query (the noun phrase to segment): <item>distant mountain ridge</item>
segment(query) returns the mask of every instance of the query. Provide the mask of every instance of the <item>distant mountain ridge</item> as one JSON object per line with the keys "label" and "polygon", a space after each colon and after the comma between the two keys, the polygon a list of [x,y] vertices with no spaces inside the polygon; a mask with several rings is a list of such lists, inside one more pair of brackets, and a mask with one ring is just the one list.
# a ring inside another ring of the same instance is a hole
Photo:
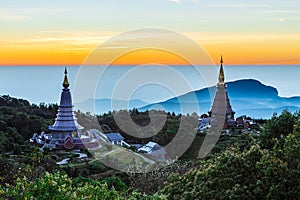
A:
{"label": "distant mountain ridge", "polygon": [[[236,116],[246,115],[250,117],[259,118],[270,118],[274,112],[281,113],[285,108],[293,112],[300,110],[300,97],[292,97],[288,98],[279,96],[276,88],[265,85],[258,81],[253,79],[244,79],[226,83],[228,94],[232,108],[236,112]],[[182,113],[182,107],[185,112],[183,114],[195,112],[195,106],[199,106],[200,114],[206,113],[210,110],[214,96],[216,91],[216,87],[210,87],[191,92],[189,92],[180,96],[169,99],[165,101],[150,104],[140,100],[130,100],[129,102],[120,100],[113,100],[114,109],[137,108],[141,110],[158,109],[162,109],[168,112]],[[109,99],[101,99],[91,100],[93,99],[75,105],[80,109],[85,110],[87,109],[84,109],[88,102],[92,104],[95,100],[95,109],[96,113],[101,113],[108,112],[111,108],[112,101]]]}
{"label": "distant mountain ridge", "polygon": [[[300,110],[300,97],[294,97],[288,98],[284,97],[280,97],[276,88],[269,86],[267,86],[256,80],[252,79],[244,79],[226,83],[227,86],[227,90],[231,105],[237,116],[245,115],[256,118],[270,118],[274,112],[281,113],[283,109],[287,109],[293,112]],[[188,106],[183,104],[193,104],[198,103],[201,113],[205,113],[210,110],[216,89],[216,87],[209,87],[182,95],[178,97],[172,98],[168,100],[154,104],[152,104],[139,108],[142,110],[150,109],[154,105],[158,104],[164,107],[166,111],[173,112],[180,112],[180,107],[178,99],[181,99],[183,103],[180,104],[186,107]],[[193,102],[192,97],[195,93],[198,102]],[[192,110],[189,110],[189,113],[192,113]],[[194,105],[190,106],[194,108]]]}

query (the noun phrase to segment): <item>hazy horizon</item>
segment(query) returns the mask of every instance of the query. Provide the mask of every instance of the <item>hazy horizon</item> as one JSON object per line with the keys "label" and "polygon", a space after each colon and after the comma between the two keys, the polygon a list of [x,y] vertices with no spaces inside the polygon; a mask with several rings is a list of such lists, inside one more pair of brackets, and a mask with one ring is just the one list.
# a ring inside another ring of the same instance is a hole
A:
{"label": "hazy horizon", "polygon": [[[60,93],[62,88],[63,72],[65,66],[45,66],[41,67],[31,66],[0,66],[0,85],[1,89],[0,94],[5,95],[7,94],[14,97],[26,99],[33,103],[38,103],[42,102],[49,103],[59,103]],[[300,91],[298,87],[298,75],[300,72],[300,65],[279,65],[275,66],[265,65],[248,66],[224,65],[226,82],[244,79],[254,79],[259,81],[266,85],[272,86],[278,90],[280,96],[285,97],[300,96]],[[113,89],[121,77],[135,67],[133,66],[115,66],[109,68],[101,79],[97,88],[95,95],[97,99],[111,98]],[[161,101],[171,98],[175,96],[169,89],[159,85],[151,84],[142,87],[137,90],[131,95],[131,99],[138,99],[149,103]],[[191,91],[183,91],[183,93],[197,90],[215,85],[206,85],[201,75],[197,74],[192,66],[172,66],[171,68],[179,72],[191,85]],[[70,88],[73,95],[75,80],[80,66],[67,67],[69,74]],[[166,80],[172,82],[172,77],[165,77]],[[155,70],[159,70],[159,66],[155,66]],[[217,65],[214,71],[217,71],[219,67]],[[214,81],[217,83],[217,75]],[[273,74],[271,76],[266,74]]]}

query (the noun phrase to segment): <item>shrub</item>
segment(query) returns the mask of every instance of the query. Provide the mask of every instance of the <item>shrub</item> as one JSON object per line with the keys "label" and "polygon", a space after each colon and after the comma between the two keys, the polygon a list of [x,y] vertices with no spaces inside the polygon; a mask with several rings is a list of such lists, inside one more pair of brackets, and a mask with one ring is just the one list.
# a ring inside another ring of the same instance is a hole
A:
{"label": "shrub", "polygon": [[242,151],[236,147],[224,151],[211,159],[201,161],[198,167],[182,176],[175,174],[171,175],[162,191],[167,199],[245,199],[295,199],[299,198],[300,192],[300,166],[299,162],[300,148],[300,144],[299,131],[292,134],[288,135],[284,141],[285,146],[276,145],[272,150],[262,149],[257,145],[252,145],[250,149]]}
{"label": "shrub", "polygon": [[28,181],[26,177],[18,179],[15,186],[8,185],[6,189],[1,189],[2,197],[6,198],[19,199],[39,199],[43,200],[56,199],[111,199],[118,199],[120,198],[117,191],[113,189],[109,189],[106,184],[96,183],[83,182],[75,184],[72,184],[72,180],[66,175],[63,175],[58,172],[54,173],[55,174],[46,173],[43,178],[37,180],[32,182]]}

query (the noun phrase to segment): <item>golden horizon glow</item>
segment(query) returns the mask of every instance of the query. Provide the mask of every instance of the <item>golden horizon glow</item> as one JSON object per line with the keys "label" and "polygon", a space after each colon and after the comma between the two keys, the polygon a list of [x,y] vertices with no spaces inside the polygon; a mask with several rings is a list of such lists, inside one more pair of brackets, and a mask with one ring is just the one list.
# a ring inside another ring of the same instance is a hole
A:
{"label": "golden horizon glow", "polygon": [[[146,28],[165,29],[181,33],[189,37],[198,44],[204,47],[215,63],[219,63],[220,54],[224,54],[225,64],[243,65],[250,64],[300,64],[300,55],[299,51],[300,41],[300,2],[292,0],[270,2],[265,0],[254,0],[247,2],[237,2],[236,0],[218,1],[183,0],[177,1],[164,0],[154,1],[131,0],[121,1],[116,0],[106,1],[76,1],[71,3],[67,1],[46,0],[42,1],[32,0],[28,3],[27,1],[0,1],[0,22],[1,26],[0,39],[0,65],[80,65],[94,48],[117,34],[133,30]],[[160,58],[153,52],[144,51],[145,55],[131,56],[122,60],[121,64],[133,64],[144,63],[147,57],[154,57],[156,63],[180,64],[182,61],[172,58]],[[179,44],[175,41],[171,43],[181,47],[178,52],[184,52],[191,55],[193,51],[184,47],[184,44]],[[164,43],[172,38],[160,39],[154,40],[154,44]],[[144,34],[138,42],[142,46],[143,38],[149,34]],[[116,41],[114,46],[122,47],[122,43]],[[131,41],[136,42],[136,38],[132,36]]]}
{"label": "golden horizon glow", "polygon": [[[154,64],[171,65],[176,63],[178,65],[189,65],[190,63],[186,60],[178,55],[165,51],[161,50],[147,49],[143,50],[137,50],[126,54],[113,61],[111,64],[114,65],[135,65]],[[136,62],[134,61],[137,60]]]}
{"label": "golden horizon glow", "polygon": [[[295,34],[267,35],[234,34],[188,33],[186,35],[195,41],[205,49],[211,57],[214,62],[218,65],[220,54],[224,55],[226,64],[236,65],[259,64],[300,64],[300,59],[299,52],[296,48],[300,46],[300,35]],[[28,65],[40,66],[43,65],[81,65],[89,54],[96,47],[110,37],[113,33],[107,34],[100,37],[93,35],[88,35],[81,37],[48,37],[26,40],[0,42],[0,65],[5,66]],[[128,54],[114,63],[118,65],[131,65],[153,63],[173,65],[178,65],[189,64],[177,56],[156,51],[150,50],[145,50]],[[100,65],[104,63],[95,63]]]}

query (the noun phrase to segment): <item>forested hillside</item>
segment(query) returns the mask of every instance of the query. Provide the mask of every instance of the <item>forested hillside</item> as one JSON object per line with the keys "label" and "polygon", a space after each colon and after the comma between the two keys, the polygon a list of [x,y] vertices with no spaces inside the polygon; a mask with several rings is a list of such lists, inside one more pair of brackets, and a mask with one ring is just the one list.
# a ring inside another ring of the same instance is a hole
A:
{"label": "forested hillside", "polygon": [[26,100],[14,98],[7,95],[2,95],[4,96],[0,96],[0,152],[14,151],[15,154],[20,154],[22,147],[27,148],[28,147],[22,146],[27,144],[30,137],[32,137],[33,133],[39,133],[47,130],[48,125],[52,123],[55,117],[58,106],[55,104],[51,104],[47,105],[43,103],[39,104],[40,105],[31,104]]}
{"label": "forested hillside", "polygon": [[[81,150],[89,157],[79,161],[75,152],[41,151],[37,148],[30,145],[28,140],[34,132],[46,131],[48,125],[53,123],[57,110],[57,105],[49,105],[43,104],[37,105],[31,104],[27,101],[6,96],[0,96],[0,163],[1,167],[0,174],[0,199],[138,199],[299,199],[300,193],[300,122],[299,113],[291,113],[285,109],[281,114],[274,114],[272,118],[266,121],[258,137],[254,137],[247,131],[239,134],[230,136],[222,135],[210,154],[204,159],[197,159],[198,153],[206,134],[195,135],[194,141],[190,147],[179,160],[163,168],[147,173],[139,173],[121,172],[105,166],[98,160],[93,159],[86,150]],[[76,112],[80,123],[87,128],[108,127],[113,131],[120,132],[126,136],[117,126],[113,118],[113,114],[121,115],[127,112],[137,124],[143,125],[149,123],[148,111],[142,113],[135,109],[130,111],[117,111],[99,116],[93,116],[87,113]],[[163,129],[156,136],[149,138],[139,139],[138,142],[145,143],[152,139],[162,145],[166,144],[175,136],[182,118],[189,118],[191,122],[198,117],[194,114],[186,116],[178,115],[174,113],[166,113],[167,121]],[[70,159],[68,164],[60,166],[55,163],[65,157]]]}

